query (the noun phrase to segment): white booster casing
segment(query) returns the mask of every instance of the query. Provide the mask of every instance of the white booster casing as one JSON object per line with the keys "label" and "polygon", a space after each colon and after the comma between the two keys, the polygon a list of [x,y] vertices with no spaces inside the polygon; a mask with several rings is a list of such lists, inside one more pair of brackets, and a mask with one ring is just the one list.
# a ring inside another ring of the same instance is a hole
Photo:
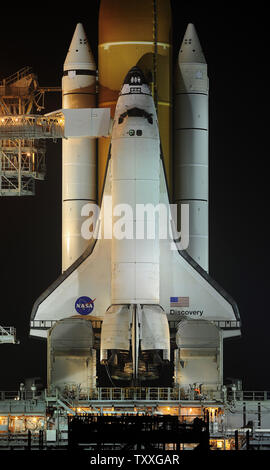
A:
{"label": "white booster casing", "polygon": [[[81,234],[82,217],[81,210],[86,203],[96,201],[96,139],[88,137],[63,138],[62,145],[62,271],[64,271],[80,257],[89,244],[89,240],[84,239]],[[86,108],[96,108],[96,66],[82,24],[78,22],[64,64],[64,71],[62,81],[62,105],[63,109]]]}
{"label": "white booster casing", "polygon": [[207,66],[196,31],[193,24],[189,23],[179,52],[175,77],[174,148],[174,199],[178,206],[178,220],[180,220],[180,210],[181,204],[189,204],[189,218],[190,222],[189,235],[189,244],[187,251],[190,255],[204,270],[208,272],[208,193],[208,85]]}

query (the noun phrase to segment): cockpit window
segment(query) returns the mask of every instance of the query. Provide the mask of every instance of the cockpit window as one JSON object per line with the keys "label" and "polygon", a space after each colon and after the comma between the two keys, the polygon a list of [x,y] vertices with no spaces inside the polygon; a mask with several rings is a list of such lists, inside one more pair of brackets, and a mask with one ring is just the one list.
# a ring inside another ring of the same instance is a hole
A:
{"label": "cockpit window", "polygon": [[142,71],[139,67],[136,66],[131,69],[130,69],[125,78],[124,83],[127,84],[132,85],[137,84],[141,85],[143,84],[147,84],[144,75]]}
{"label": "cockpit window", "polygon": [[118,120],[119,125],[120,124],[124,122],[125,117],[143,117],[147,119],[150,124],[153,124],[153,121],[152,114],[148,113],[144,110],[139,108],[134,107],[121,114]]}
{"label": "cockpit window", "polygon": [[131,84],[136,83],[140,84],[141,82],[141,78],[138,74],[138,76],[131,76],[130,81]]}

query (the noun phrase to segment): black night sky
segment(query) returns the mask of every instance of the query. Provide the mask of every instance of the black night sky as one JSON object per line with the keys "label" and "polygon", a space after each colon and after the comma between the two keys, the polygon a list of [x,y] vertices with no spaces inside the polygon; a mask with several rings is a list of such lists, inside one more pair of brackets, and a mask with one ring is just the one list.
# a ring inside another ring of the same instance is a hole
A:
{"label": "black night sky", "polygon": [[[266,162],[269,137],[269,115],[267,105],[269,83],[269,44],[265,10],[259,13],[246,6],[245,11],[223,6],[223,1],[212,9],[194,7],[185,2],[173,0],[173,32],[174,54],[176,56],[188,22],[195,24],[208,65],[210,84],[210,257],[210,275],[237,301],[242,321],[242,337],[225,343],[224,377],[242,378],[245,390],[270,390],[270,375],[267,363],[269,355],[268,281],[267,276],[268,257],[267,200],[269,180]],[[1,357],[0,390],[16,389],[25,377],[41,376],[46,384],[46,342],[28,338],[30,315],[34,300],[59,276],[61,269],[61,143],[47,142],[47,175],[45,181],[36,183],[36,197],[0,198],[1,224],[0,235],[1,289],[0,326],[16,326],[19,345],[1,345]],[[63,16],[58,15],[12,16],[12,22],[0,23],[0,80],[27,65],[32,66],[41,86],[60,86],[63,63],[77,22],[82,21],[97,62],[97,35],[98,1],[90,0],[91,7],[78,9],[77,15]],[[61,108],[61,98],[59,93],[46,96],[46,112]]]}

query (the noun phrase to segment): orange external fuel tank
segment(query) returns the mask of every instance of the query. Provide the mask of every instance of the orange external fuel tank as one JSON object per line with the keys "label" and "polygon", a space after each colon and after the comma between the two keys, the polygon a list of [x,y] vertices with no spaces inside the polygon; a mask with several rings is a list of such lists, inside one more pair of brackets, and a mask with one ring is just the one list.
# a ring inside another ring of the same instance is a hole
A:
{"label": "orange external fuel tank", "polygon": [[[133,2],[128,2],[124,0],[101,0],[99,15],[99,37],[98,58],[99,80],[99,107],[111,107],[111,117],[114,116],[115,107],[119,92],[127,72],[136,65],[141,68],[149,82],[157,107],[160,135],[169,190],[171,192],[171,118],[172,103],[171,80],[171,13],[170,0],[137,0]],[[100,202],[108,154],[110,139],[100,137],[98,147],[98,194]]]}

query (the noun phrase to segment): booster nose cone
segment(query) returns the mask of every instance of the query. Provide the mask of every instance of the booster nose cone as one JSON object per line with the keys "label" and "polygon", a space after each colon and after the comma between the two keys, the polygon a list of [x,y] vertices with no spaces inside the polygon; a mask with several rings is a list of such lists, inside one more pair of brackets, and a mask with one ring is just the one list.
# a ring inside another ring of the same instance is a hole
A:
{"label": "booster nose cone", "polygon": [[189,23],[186,30],[183,41],[180,48],[178,59],[180,63],[206,63],[206,62],[201,46],[196,30],[193,24]]}
{"label": "booster nose cone", "polygon": [[75,29],[71,43],[64,63],[64,71],[73,70],[96,70],[96,67],[93,55],[88,42],[82,23],[78,23]]}

